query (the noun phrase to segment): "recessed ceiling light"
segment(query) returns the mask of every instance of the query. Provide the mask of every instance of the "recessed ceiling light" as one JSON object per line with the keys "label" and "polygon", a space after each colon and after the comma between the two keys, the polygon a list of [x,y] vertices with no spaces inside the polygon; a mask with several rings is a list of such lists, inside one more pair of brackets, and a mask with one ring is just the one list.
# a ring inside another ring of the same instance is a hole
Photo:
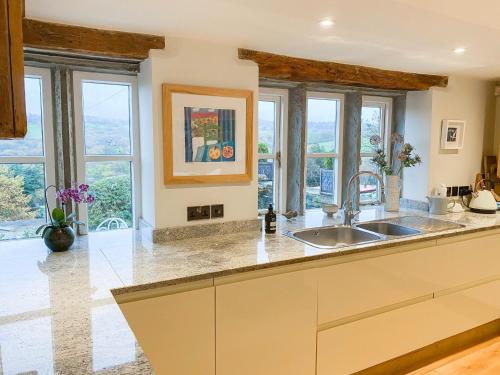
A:
{"label": "recessed ceiling light", "polygon": [[324,28],[328,28],[332,27],[335,23],[332,19],[328,18],[325,18],[319,22],[319,25]]}
{"label": "recessed ceiling light", "polygon": [[454,53],[457,54],[462,54],[466,52],[466,48],[464,47],[458,47],[454,49]]}

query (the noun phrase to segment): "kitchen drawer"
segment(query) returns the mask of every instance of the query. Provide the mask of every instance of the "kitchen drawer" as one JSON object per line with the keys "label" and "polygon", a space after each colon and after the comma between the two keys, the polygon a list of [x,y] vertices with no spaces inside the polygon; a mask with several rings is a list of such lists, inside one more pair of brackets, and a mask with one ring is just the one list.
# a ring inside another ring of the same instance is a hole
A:
{"label": "kitchen drawer", "polygon": [[[326,323],[404,301],[431,294],[435,290],[435,285],[432,280],[423,278],[421,270],[432,267],[435,255],[435,248],[427,248],[361,260],[348,263],[338,264],[318,269],[318,324]],[[433,273],[428,269],[427,274]]]}
{"label": "kitchen drawer", "polygon": [[495,281],[462,291],[401,308],[319,332],[318,337],[318,375],[334,375],[350,374],[367,368],[423,347],[432,343],[500,318],[500,281]]}
{"label": "kitchen drawer", "polygon": [[500,276],[500,235],[496,234],[472,238],[469,236],[464,236],[465,240],[460,240],[461,237],[439,240],[438,243],[435,260],[436,272],[432,273],[433,282],[437,285],[437,290],[450,288],[495,276]]}
{"label": "kitchen drawer", "polygon": [[462,240],[455,238],[453,242],[431,247],[329,266],[319,269],[318,288],[318,323],[322,324],[374,310],[460,286],[465,286],[500,275],[500,234],[473,238],[464,236]]}

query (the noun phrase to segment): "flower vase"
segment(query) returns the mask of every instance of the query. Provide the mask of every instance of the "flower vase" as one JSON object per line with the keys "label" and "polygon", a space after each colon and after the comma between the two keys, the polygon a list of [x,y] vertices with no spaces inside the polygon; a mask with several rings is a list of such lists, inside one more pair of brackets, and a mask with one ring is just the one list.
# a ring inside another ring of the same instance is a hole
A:
{"label": "flower vase", "polygon": [[385,185],[385,194],[386,198],[385,203],[385,211],[390,212],[395,212],[399,211],[400,205],[400,189],[401,191],[400,177],[396,175],[387,175]]}
{"label": "flower vase", "polygon": [[68,226],[64,227],[56,228],[51,227],[46,229],[43,235],[43,239],[46,245],[51,251],[56,252],[61,252],[66,251],[73,245],[75,238],[75,234],[72,228]]}

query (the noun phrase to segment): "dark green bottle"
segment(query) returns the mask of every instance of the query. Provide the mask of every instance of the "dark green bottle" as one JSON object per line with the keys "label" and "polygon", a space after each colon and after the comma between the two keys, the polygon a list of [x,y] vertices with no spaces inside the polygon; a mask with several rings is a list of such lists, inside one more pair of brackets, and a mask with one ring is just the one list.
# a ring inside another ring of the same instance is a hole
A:
{"label": "dark green bottle", "polygon": [[268,212],[265,215],[265,233],[270,234],[274,234],[276,231],[276,214],[274,213],[272,204],[270,204],[268,208]]}

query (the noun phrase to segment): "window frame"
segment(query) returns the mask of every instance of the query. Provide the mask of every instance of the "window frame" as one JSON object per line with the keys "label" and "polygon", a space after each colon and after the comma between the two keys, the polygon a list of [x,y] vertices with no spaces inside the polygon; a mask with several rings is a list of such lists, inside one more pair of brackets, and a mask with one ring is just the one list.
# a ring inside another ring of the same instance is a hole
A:
{"label": "window frame", "polygon": [[[142,212],[141,207],[140,145],[139,113],[138,98],[138,80],[136,76],[78,71],[73,71],[73,90],[74,100],[75,134],[76,166],[78,182],[86,181],[86,162],[102,162],[127,161],[131,163],[132,199],[132,206],[133,228],[138,229],[140,216]],[[84,82],[106,83],[113,84],[122,84],[130,86],[130,136],[130,155],[85,155],[85,136],[83,112],[83,100],[82,83]],[[88,222],[88,210],[86,205],[83,204],[78,206],[80,221]],[[86,227],[80,229],[81,234],[89,233]]]}
{"label": "window frame", "polygon": [[[307,173],[307,158],[334,158],[334,171],[336,171],[335,181],[336,194],[333,195],[335,204],[340,205],[342,200],[342,185],[341,181],[342,175],[343,138],[344,124],[344,111],[345,95],[340,93],[308,91],[306,95],[306,118],[304,135],[304,166],[303,171],[304,175],[303,198],[304,211],[309,210],[314,210],[314,208],[310,209],[306,209],[307,182],[306,183]],[[307,150],[308,128],[307,122],[309,109],[308,104],[308,99],[333,100],[340,102],[337,107],[337,117],[336,138],[337,142],[336,147],[336,152],[330,153],[320,153],[308,154]]]}
{"label": "window frame", "polygon": [[[362,97],[362,107],[374,107],[383,109],[381,112],[384,119],[381,119],[382,127],[381,134],[383,149],[387,156],[388,160],[390,160],[391,156],[390,142],[392,126],[392,113],[393,97],[388,97],[364,95]],[[379,188],[377,188],[377,199],[369,201],[360,201],[360,205],[371,205],[381,199],[381,192]],[[375,152],[367,153],[363,153],[360,148],[360,162],[365,157],[371,157],[375,156]]]}
{"label": "window frame", "polygon": [[[274,198],[274,205],[273,207],[276,212],[282,212],[286,207],[286,180],[287,176],[286,172],[287,154],[287,125],[288,103],[288,90],[283,89],[265,88],[260,88],[258,101],[270,101],[275,103],[275,127],[274,154],[260,154],[257,146],[257,170],[259,159],[273,159],[274,163],[274,174],[275,178],[273,194]],[[258,213],[261,214],[266,212],[268,208],[258,209]],[[257,145],[258,143],[258,134],[259,126],[257,117]],[[258,176],[257,183],[258,185]]]}
{"label": "window frame", "polygon": [[[53,109],[51,72],[49,68],[44,68],[25,66],[25,78],[35,78],[40,79],[41,85],[41,91],[42,133],[43,155],[39,156],[0,156],[0,164],[43,164],[44,168],[45,188],[56,184],[55,146],[54,143],[53,118],[52,107]],[[56,207],[56,199],[55,192],[47,194],[48,203],[50,208]],[[50,221],[49,220],[46,207],[46,222]]]}

